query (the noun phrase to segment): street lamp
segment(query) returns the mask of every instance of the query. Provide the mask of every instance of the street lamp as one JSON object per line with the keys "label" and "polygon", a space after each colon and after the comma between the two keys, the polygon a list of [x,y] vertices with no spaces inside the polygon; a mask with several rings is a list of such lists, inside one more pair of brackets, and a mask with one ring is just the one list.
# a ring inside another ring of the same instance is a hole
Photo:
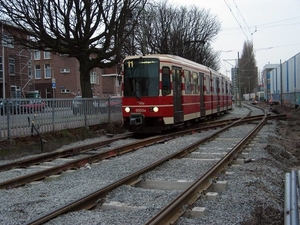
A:
{"label": "street lamp", "polygon": [[236,65],[234,65],[228,62],[228,61],[232,61],[232,60],[236,61],[236,59],[223,59],[223,61],[231,65],[232,67],[231,72],[232,80],[234,89],[235,101],[235,105],[237,101],[238,85],[237,87],[238,81],[238,67],[237,69]]}
{"label": "street lamp", "polygon": [[255,32],[254,30],[251,34],[252,40],[252,44],[253,42],[253,34],[257,32],[257,27],[255,25]]}
{"label": "street lamp", "polygon": [[122,69],[121,64],[118,64],[117,67],[117,76],[116,77],[118,81],[119,86],[118,87],[118,93],[116,94],[119,94],[119,92],[121,96],[121,89],[122,88],[120,88],[122,80],[122,74],[121,76]]}
{"label": "street lamp", "polygon": [[248,89],[249,95],[249,102],[250,100],[250,83],[251,77],[247,77],[249,80],[249,91]]}

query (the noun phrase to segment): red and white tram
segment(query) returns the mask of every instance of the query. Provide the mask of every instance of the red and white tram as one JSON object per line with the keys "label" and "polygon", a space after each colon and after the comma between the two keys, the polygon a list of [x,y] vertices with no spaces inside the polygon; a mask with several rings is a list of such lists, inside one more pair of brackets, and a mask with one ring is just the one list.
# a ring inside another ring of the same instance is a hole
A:
{"label": "red and white tram", "polygon": [[130,131],[138,133],[157,133],[198,120],[202,119],[210,115],[222,113],[232,109],[231,81],[225,76],[207,67],[189,60],[177,56],[169,55],[148,55],[144,56],[129,56],[123,61],[122,70],[122,114],[124,127]]}

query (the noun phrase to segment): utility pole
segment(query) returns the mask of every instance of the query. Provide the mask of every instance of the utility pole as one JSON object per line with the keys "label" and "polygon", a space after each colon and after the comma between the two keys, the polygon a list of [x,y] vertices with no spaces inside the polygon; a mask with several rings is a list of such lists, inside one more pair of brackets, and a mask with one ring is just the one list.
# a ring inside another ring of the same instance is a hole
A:
{"label": "utility pole", "polygon": [[241,69],[239,66],[240,66],[239,63],[239,51],[238,54],[238,69],[237,73],[238,77],[238,86],[239,100],[239,106],[241,109],[241,85],[240,81]]}
{"label": "utility pole", "polygon": [[250,100],[250,91],[251,93],[250,88],[250,83],[251,77],[248,77],[249,81],[249,91],[248,89],[249,93],[249,102]]}
{"label": "utility pole", "polygon": [[143,26],[142,30],[143,36],[142,52],[143,56],[146,55],[146,32],[145,34],[146,30],[146,23],[145,19],[146,20],[145,10],[144,6],[145,8],[145,0],[143,2],[143,6],[142,17],[143,23],[142,27]]}
{"label": "utility pole", "polygon": [[3,87],[2,85],[3,91],[3,101],[6,97],[5,82],[5,75],[6,71],[4,70],[6,70],[5,61],[5,53],[4,49],[5,45],[4,42],[5,42],[4,37],[4,29],[3,20],[2,22],[2,39],[1,37],[2,43],[2,77]]}
{"label": "utility pole", "polygon": [[280,96],[281,106],[283,103],[283,89],[282,91],[283,87],[282,74],[282,63],[280,58]]}

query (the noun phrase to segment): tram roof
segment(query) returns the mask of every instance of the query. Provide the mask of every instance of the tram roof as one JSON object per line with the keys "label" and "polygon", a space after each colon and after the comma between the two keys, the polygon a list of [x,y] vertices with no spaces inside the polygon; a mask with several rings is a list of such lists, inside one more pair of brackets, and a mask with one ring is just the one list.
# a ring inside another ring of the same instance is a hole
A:
{"label": "tram roof", "polygon": [[176,55],[166,54],[150,54],[148,55],[138,55],[128,56],[124,59],[126,60],[130,59],[143,58],[157,58],[161,60],[170,60],[175,63],[181,64],[184,63],[194,67],[200,67],[203,69],[211,71],[218,75],[226,77],[222,74],[206,66],[196,62],[190,60]]}

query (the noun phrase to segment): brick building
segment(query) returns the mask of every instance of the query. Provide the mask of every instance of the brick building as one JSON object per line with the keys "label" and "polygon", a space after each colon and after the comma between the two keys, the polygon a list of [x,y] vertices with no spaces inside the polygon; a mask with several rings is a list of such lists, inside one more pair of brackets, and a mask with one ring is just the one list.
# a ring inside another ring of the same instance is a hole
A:
{"label": "brick building", "polygon": [[[33,51],[32,72],[34,76],[34,80],[30,86],[30,90],[38,90],[42,98],[72,98],[77,95],[81,95],[79,63],[76,58],[69,58],[65,56],[57,54],[53,54],[45,51]],[[90,73],[90,78],[93,96],[103,97],[116,96],[121,95],[121,89],[118,78],[119,76],[118,66],[114,66],[116,67],[102,69],[98,68],[94,68]],[[53,83],[53,79],[55,79],[55,88],[52,87]]]}
{"label": "brick building", "polygon": [[[70,58],[65,55],[54,54],[47,51],[31,50],[22,46],[14,44],[13,31],[18,35],[22,35],[22,31],[10,25],[0,22],[1,47],[0,56],[0,98],[22,98],[29,94],[37,91],[42,98],[73,98],[81,93],[79,63],[76,58]],[[93,96],[104,97],[120,95],[117,66],[116,67],[103,69],[95,68],[90,72],[90,78]]]}
{"label": "brick building", "polygon": [[[1,41],[0,62],[0,98],[19,98],[24,96],[24,92],[27,92],[29,89],[28,83],[29,85],[31,78],[31,69],[30,50],[22,46],[14,44],[14,40],[13,35],[23,35],[21,30],[6,23],[0,22],[0,37]],[[24,33],[24,39],[26,36]]]}
{"label": "brick building", "polygon": [[120,83],[118,78],[119,76],[120,71],[118,71],[118,66],[115,66],[115,67],[103,69],[102,79],[103,83],[103,97],[116,96],[122,95],[121,94],[121,88]]}
{"label": "brick building", "polygon": [[[34,82],[30,85],[30,90],[35,90],[39,91],[42,98],[73,98],[74,96],[81,95],[79,64],[78,60],[75,58],[70,58],[66,56],[58,54],[54,54],[46,51],[41,51],[35,50],[33,53],[32,68],[34,76]],[[90,73],[90,77],[93,94],[94,95],[100,96],[102,92],[102,70],[98,68],[94,68]]]}

